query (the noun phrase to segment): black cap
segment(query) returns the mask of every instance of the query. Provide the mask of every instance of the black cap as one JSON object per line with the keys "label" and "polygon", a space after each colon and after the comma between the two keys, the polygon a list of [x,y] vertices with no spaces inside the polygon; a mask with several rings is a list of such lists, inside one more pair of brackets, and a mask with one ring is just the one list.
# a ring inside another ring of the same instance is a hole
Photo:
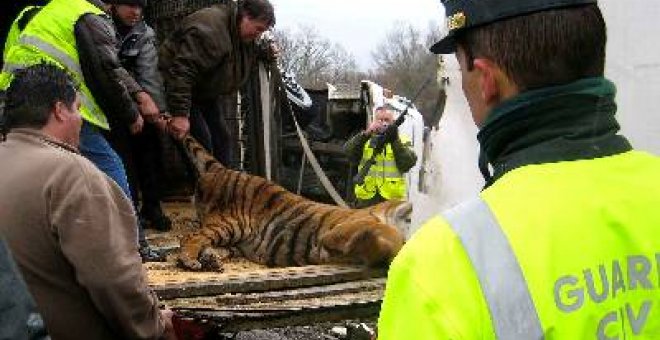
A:
{"label": "black cap", "polygon": [[144,8],[147,6],[147,0],[103,0],[105,3],[118,5],[122,4],[127,5],[138,5]]}
{"label": "black cap", "polygon": [[474,27],[522,15],[553,9],[575,6],[597,3],[597,0],[440,0],[445,7],[446,19],[446,23],[448,30],[448,34],[442,39],[434,44],[429,50],[436,54],[447,54],[455,52],[456,48],[455,43],[455,37],[458,32]]}

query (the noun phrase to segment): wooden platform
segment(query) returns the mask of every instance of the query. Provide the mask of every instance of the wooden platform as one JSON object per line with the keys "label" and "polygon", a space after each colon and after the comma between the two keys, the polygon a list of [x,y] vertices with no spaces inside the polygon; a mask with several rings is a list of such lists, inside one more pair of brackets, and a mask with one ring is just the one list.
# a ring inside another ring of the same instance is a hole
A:
{"label": "wooden platform", "polygon": [[213,322],[221,331],[232,332],[246,330],[310,324],[322,322],[370,318],[376,317],[380,307],[385,280],[382,272],[367,270],[357,267],[329,266],[306,266],[308,267],[281,268],[234,274],[218,274],[214,277],[198,281],[191,279],[181,282],[170,282],[153,286],[163,303],[184,316],[205,322]]}
{"label": "wooden platform", "polygon": [[166,212],[174,222],[173,231],[166,233],[148,231],[148,240],[154,246],[173,250],[167,262],[145,264],[151,285],[163,304],[186,317],[200,322],[213,324],[219,331],[227,332],[311,324],[321,322],[375,318],[378,314],[384,288],[386,271],[369,269],[360,266],[321,265],[315,266],[271,268],[242,259],[232,259],[224,265],[224,272],[189,272],[178,267],[175,262],[179,236],[199,226],[189,202],[165,203]]}

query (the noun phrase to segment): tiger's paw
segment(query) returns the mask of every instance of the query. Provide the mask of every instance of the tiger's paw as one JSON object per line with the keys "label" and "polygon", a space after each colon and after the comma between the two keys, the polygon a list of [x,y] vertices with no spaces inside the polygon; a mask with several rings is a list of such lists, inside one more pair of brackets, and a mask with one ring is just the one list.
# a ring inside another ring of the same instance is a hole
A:
{"label": "tiger's paw", "polygon": [[221,257],[207,248],[201,252],[199,258],[199,262],[203,270],[219,272],[224,272],[224,268],[222,262]]}
{"label": "tiger's paw", "polygon": [[193,271],[201,271],[202,269],[202,265],[199,261],[182,256],[180,256],[177,262],[179,266],[185,269]]}

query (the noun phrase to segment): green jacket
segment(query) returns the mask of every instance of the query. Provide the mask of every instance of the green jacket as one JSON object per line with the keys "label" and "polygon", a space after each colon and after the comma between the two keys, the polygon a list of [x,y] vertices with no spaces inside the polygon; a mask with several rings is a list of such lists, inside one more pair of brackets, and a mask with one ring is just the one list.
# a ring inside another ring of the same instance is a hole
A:
{"label": "green jacket", "polygon": [[[397,135],[396,139],[392,142],[387,142],[382,153],[375,157],[376,162],[370,169],[362,185],[355,184],[355,194],[358,199],[365,200],[371,199],[377,194],[386,199],[403,199],[406,194],[406,184],[403,175],[416,163],[417,157],[413,150],[411,141],[405,136],[400,137]],[[374,150],[370,147],[369,142],[371,135],[362,132],[354,136],[345,143],[344,150],[351,163],[359,164],[359,168],[363,167],[366,162],[372,155]]]}

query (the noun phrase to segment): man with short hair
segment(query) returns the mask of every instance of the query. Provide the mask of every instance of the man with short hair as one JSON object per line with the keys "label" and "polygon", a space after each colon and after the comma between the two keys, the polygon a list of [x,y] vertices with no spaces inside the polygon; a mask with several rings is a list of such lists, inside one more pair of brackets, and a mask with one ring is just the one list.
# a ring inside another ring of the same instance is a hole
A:
{"label": "man with short hair", "polygon": [[17,71],[6,95],[6,113],[9,131],[6,142],[0,143],[0,159],[3,165],[0,183],[0,235],[6,240],[42,315],[52,339],[158,339],[172,336],[171,310],[159,310],[159,300],[147,285],[147,278],[137,251],[135,219],[131,204],[118,185],[78,152],[82,120],[79,110],[82,104],[80,93],[68,75],[58,67],[47,64],[39,64]]}
{"label": "man with short hair", "polygon": [[159,52],[160,69],[163,75],[167,92],[168,107],[173,117],[169,124],[170,131],[175,138],[183,138],[189,131],[203,145],[224,165],[231,166],[232,150],[236,144],[225,122],[226,118],[218,103],[221,96],[235,95],[250,77],[260,51],[255,41],[267,30],[275,25],[274,9],[268,0],[242,0],[237,2],[231,1],[202,9],[184,18],[179,28],[172,33],[163,43]]}
{"label": "man with short hair", "polygon": [[[154,123],[146,123],[139,134],[131,134],[128,128],[120,123],[111,121],[110,143],[120,156],[125,166],[132,197],[141,223],[144,228],[150,227],[164,232],[171,228],[171,221],[163,212],[161,205],[162,185],[163,148],[159,133],[160,128],[165,129],[164,123],[161,127],[162,119]],[[162,115],[167,115],[164,87],[158,68],[158,58],[155,31],[144,21],[143,12],[147,4],[147,0],[107,0],[111,5],[110,11],[117,30],[119,57],[122,65],[133,77],[142,88],[152,96]],[[143,233],[139,241],[146,245]],[[138,196],[141,203],[138,208]]]}
{"label": "man with short hair", "polygon": [[379,322],[379,339],[655,339],[660,332],[660,309],[658,305],[659,250],[660,207],[660,158],[632,148],[626,139],[617,133],[620,127],[616,120],[615,85],[604,77],[606,30],[604,19],[595,0],[449,0],[444,2],[450,34],[431,47],[434,53],[455,53],[459,63],[463,90],[479,132],[477,136],[482,147],[481,166],[487,185],[478,197],[429,220],[408,241],[391,265]]}
{"label": "man with short hair", "polygon": [[[406,200],[406,181],[404,176],[416,163],[417,157],[412,148],[411,140],[406,136],[402,136],[398,133],[398,129],[391,130],[388,135],[388,128],[394,123],[394,116],[392,110],[387,105],[376,108],[374,119],[365,130],[355,135],[344,144],[344,151],[352,164],[358,164],[359,172],[373,156],[375,163],[371,166],[362,183],[355,183],[354,192],[356,199],[356,208],[362,208],[393,199]],[[375,148],[381,138],[385,144],[381,153],[374,155]]]}

